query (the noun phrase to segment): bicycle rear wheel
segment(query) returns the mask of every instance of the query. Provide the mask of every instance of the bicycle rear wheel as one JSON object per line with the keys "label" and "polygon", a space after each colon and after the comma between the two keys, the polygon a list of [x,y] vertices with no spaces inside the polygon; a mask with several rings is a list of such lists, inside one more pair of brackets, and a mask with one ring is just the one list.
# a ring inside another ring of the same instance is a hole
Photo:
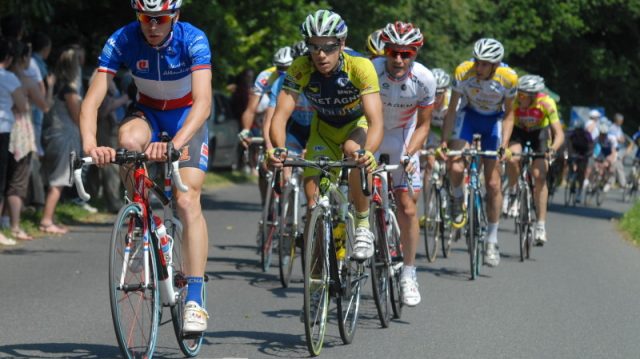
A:
{"label": "bicycle rear wheel", "polygon": [[370,263],[371,280],[373,296],[381,326],[384,328],[388,327],[392,315],[391,304],[390,283],[389,258],[389,249],[387,245],[386,232],[385,210],[376,205],[372,205],[371,210],[372,216],[372,228],[374,228],[376,237],[375,242],[375,250],[374,255]]}
{"label": "bicycle rear wheel", "polygon": [[435,262],[437,251],[437,241],[441,234],[440,201],[438,190],[435,184],[432,184],[426,194],[424,205],[425,224],[424,229],[424,238],[426,255],[428,262]]}
{"label": "bicycle rear wheel", "polygon": [[478,249],[477,224],[476,215],[477,209],[475,205],[476,197],[475,199],[476,194],[473,189],[469,191],[467,230],[466,233],[470,268],[471,280],[474,280],[478,274]]}
{"label": "bicycle rear wheel", "polygon": [[282,224],[280,228],[280,234],[279,238],[280,242],[278,246],[279,266],[280,280],[283,287],[288,288],[295,258],[296,243],[295,242],[298,231],[294,224],[297,222],[294,217],[296,213],[295,208],[298,204],[297,198],[296,197],[297,193],[293,191],[289,191],[289,194],[285,197],[283,197],[284,201],[282,204]]}
{"label": "bicycle rear wheel", "polygon": [[365,262],[356,261],[351,259],[353,251],[353,246],[355,242],[355,226],[351,217],[346,217],[346,232],[347,236],[345,242],[346,253],[343,257],[336,260],[337,268],[339,272],[341,285],[341,291],[337,298],[338,327],[344,344],[349,344],[353,341],[359,317],[359,313],[362,285],[367,276],[365,269]]}
{"label": "bicycle rear wheel", "polygon": [[[112,231],[109,268],[110,299],[112,316],[115,331],[122,355],[126,358],[151,357],[155,349],[161,309],[156,262],[156,255],[152,245],[144,246],[145,229],[145,219],[140,205],[136,203],[131,203],[122,207],[117,217]],[[148,271],[149,285],[145,287],[145,257],[148,261]]]}
{"label": "bicycle rear wheel", "polygon": [[[199,353],[203,339],[203,334],[185,336],[182,331],[183,325],[183,317],[187,288],[186,275],[184,271],[184,265],[185,259],[182,254],[182,224],[178,221],[174,219],[164,221],[167,228],[167,233],[173,238],[172,259],[172,281],[176,295],[176,301],[175,305],[171,306],[171,313],[173,326],[177,341],[181,351],[187,357],[194,357]],[[206,292],[204,285],[202,295],[203,303],[206,303]]]}
{"label": "bicycle rear wheel", "polygon": [[392,310],[396,319],[401,318],[403,305],[401,288],[400,284],[400,280],[403,264],[403,257],[402,248],[400,240],[400,231],[395,212],[391,211],[389,214],[389,223],[386,229],[387,233],[387,244],[389,251],[390,262],[389,271],[390,271],[389,282],[391,305]]}
{"label": "bicycle rear wheel", "polygon": [[331,230],[329,223],[325,221],[322,207],[316,206],[311,213],[305,227],[304,272],[304,303],[303,308],[306,342],[309,353],[313,356],[319,355],[322,348],[327,322],[330,290],[329,289],[329,261],[327,248],[325,243],[331,239]]}
{"label": "bicycle rear wheel", "polygon": [[274,241],[277,241],[277,237],[279,233],[278,225],[279,227],[279,199],[277,194],[272,189],[269,190],[270,194],[266,203],[264,204],[268,206],[266,214],[266,218],[263,219],[262,228],[261,257],[261,264],[263,272],[267,272],[271,265],[273,254],[273,249]]}

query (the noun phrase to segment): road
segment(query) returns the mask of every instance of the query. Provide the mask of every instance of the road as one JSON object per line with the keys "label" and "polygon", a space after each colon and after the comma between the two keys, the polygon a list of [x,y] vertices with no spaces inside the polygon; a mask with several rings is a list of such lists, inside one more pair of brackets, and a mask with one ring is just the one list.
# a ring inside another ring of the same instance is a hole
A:
{"label": "road", "polygon": [[[402,318],[386,329],[380,329],[368,282],[366,287],[361,320],[353,345],[342,346],[334,316],[328,330],[322,358],[402,357],[408,358],[640,358],[638,295],[640,291],[640,250],[621,238],[611,218],[619,218],[629,205],[620,202],[621,193],[613,192],[601,208],[568,209],[552,203],[548,221],[549,243],[542,248],[534,248],[532,260],[520,264],[512,221],[504,221],[499,236],[503,260],[498,268],[483,267],[478,281],[468,281],[468,259],[463,242],[455,244],[450,258],[428,264],[423,255],[417,259],[422,303],[414,308],[405,308]],[[25,358],[110,358],[119,356],[109,308],[107,265],[110,227],[105,225],[93,226],[77,226],[67,237],[52,237],[21,244],[16,248],[0,250],[0,357]],[[202,200],[211,235],[207,272],[211,279],[207,288],[210,321],[200,358],[250,358],[307,357],[303,326],[298,319],[303,297],[299,265],[290,289],[280,288],[277,267],[265,274],[257,267],[259,258],[255,251],[256,222],[260,211],[258,190],[253,184],[229,187],[209,193]],[[156,357],[181,357],[165,309]]]}

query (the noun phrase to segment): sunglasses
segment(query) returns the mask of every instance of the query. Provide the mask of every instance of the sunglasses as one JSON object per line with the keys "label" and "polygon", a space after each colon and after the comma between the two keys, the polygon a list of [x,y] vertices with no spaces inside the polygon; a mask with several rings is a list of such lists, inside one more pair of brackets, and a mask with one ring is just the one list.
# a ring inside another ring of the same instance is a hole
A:
{"label": "sunglasses", "polygon": [[537,93],[532,93],[523,91],[519,91],[518,93],[518,97],[523,98],[529,97],[533,97],[537,95]]}
{"label": "sunglasses", "polygon": [[143,24],[148,25],[152,23],[159,25],[165,24],[171,22],[172,20],[176,15],[175,13],[162,15],[153,16],[138,12],[137,14],[137,18],[139,22]]}
{"label": "sunglasses", "polygon": [[323,45],[319,45],[311,43],[307,43],[308,49],[312,52],[318,53],[321,51],[325,53],[326,54],[330,54],[336,51],[340,48],[341,44],[340,42],[335,42],[337,43],[328,43]]}
{"label": "sunglasses", "polygon": [[417,51],[413,50],[404,50],[400,51],[391,49],[392,48],[385,48],[385,54],[390,57],[395,58],[399,55],[402,59],[408,59],[414,57],[417,53]]}

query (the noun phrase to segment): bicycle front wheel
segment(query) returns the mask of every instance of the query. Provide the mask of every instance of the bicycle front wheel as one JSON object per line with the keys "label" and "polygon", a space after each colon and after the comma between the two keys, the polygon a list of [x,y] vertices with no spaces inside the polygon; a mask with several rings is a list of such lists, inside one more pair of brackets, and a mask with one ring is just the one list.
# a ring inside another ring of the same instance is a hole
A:
{"label": "bicycle front wheel", "polygon": [[384,209],[374,204],[371,208],[372,228],[374,228],[376,237],[375,242],[375,251],[370,264],[371,280],[373,296],[381,326],[387,329],[391,318],[391,312],[389,278],[390,277],[389,264],[390,260],[386,236],[386,225]]}
{"label": "bicycle front wheel", "polygon": [[297,212],[295,207],[299,205],[296,197],[297,193],[293,191],[288,191],[290,192],[287,196],[283,196],[284,202],[282,205],[282,224],[280,228],[280,242],[278,246],[279,266],[280,280],[283,288],[288,288],[295,258],[296,240],[298,229],[296,228],[297,222],[295,216]]}
{"label": "bicycle front wheel", "polygon": [[400,238],[400,231],[395,212],[391,211],[389,214],[389,223],[387,227],[387,243],[390,259],[391,260],[389,268],[390,274],[389,279],[390,283],[389,284],[391,300],[391,307],[394,314],[394,318],[398,319],[401,317],[403,304],[402,301],[402,295],[400,283],[400,278],[403,265],[403,256]]}
{"label": "bicycle front wheel", "polygon": [[[109,266],[109,276],[111,311],[115,332],[122,355],[126,358],[152,357],[155,348],[161,309],[156,262],[156,256],[151,245],[145,246],[144,237],[149,235],[145,230],[143,211],[140,205],[136,203],[131,203],[122,207],[117,217],[112,231]],[[144,283],[148,276],[148,284]]]}
{"label": "bicycle front wheel", "polygon": [[477,246],[478,246],[477,227],[478,224],[476,220],[477,212],[475,204],[476,198],[475,199],[476,194],[473,189],[469,191],[468,200],[468,218],[466,227],[466,237],[469,257],[470,271],[470,279],[474,280],[478,274],[478,270],[477,263],[478,259]]}
{"label": "bicycle front wheel", "polygon": [[331,229],[329,223],[324,220],[323,208],[316,206],[311,213],[305,226],[304,269],[304,303],[303,310],[307,348],[312,357],[320,354],[322,347],[327,323],[329,300],[329,264],[328,253],[325,242],[331,240]]}
{"label": "bicycle front wheel", "polygon": [[359,317],[359,313],[362,284],[366,278],[364,262],[355,261],[350,259],[353,252],[353,246],[355,242],[355,230],[353,221],[348,217],[346,221],[347,237],[345,243],[346,254],[341,258],[337,259],[336,262],[341,284],[341,292],[337,299],[338,327],[344,344],[349,344],[353,341]]}
{"label": "bicycle front wheel", "polygon": [[437,241],[441,234],[440,217],[440,210],[441,212],[438,190],[435,184],[432,184],[429,190],[424,203],[425,224],[424,229],[424,238],[426,255],[428,262],[435,262],[437,251]]}
{"label": "bicycle front wheel", "polygon": [[524,186],[520,186],[521,188],[519,192],[519,206],[520,204],[519,213],[519,245],[520,261],[523,262],[528,256],[528,244],[530,233],[530,225],[531,225],[529,217],[530,213],[529,212],[530,208],[529,203],[528,189],[525,184]]}
{"label": "bicycle front wheel", "polygon": [[[187,290],[186,275],[184,271],[184,267],[185,259],[182,254],[182,225],[177,219],[165,220],[165,225],[167,228],[167,233],[173,238],[172,259],[171,267],[172,273],[172,282],[176,296],[176,302],[171,308],[171,313],[174,331],[181,351],[187,357],[194,357],[199,353],[203,339],[203,333],[185,336],[182,330],[183,326],[183,316]],[[202,295],[203,303],[206,303],[206,292],[204,285]]]}
{"label": "bicycle front wheel", "polygon": [[266,213],[266,218],[263,218],[262,229],[261,256],[261,264],[263,272],[268,271],[273,257],[273,249],[274,241],[277,241],[279,220],[279,201],[276,193],[271,188],[269,197],[265,205],[268,206]]}

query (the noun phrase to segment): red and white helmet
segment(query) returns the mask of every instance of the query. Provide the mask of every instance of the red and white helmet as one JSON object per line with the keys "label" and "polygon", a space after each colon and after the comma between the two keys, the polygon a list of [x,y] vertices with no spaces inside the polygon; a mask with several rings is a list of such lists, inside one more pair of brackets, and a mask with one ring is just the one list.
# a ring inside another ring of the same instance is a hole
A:
{"label": "red and white helmet", "polygon": [[390,23],[385,26],[381,35],[381,41],[397,45],[408,46],[419,48],[423,46],[424,42],[424,38],[420,31],[420,29],[416,27],[411,23],[405,23],[397,20],[395,23]]}
{"label": "red and white helmet", "polygon": [[131,0],[131,6],[134,10],[144,12],[152,12],[171,11],[180,9],[183,0]]}

